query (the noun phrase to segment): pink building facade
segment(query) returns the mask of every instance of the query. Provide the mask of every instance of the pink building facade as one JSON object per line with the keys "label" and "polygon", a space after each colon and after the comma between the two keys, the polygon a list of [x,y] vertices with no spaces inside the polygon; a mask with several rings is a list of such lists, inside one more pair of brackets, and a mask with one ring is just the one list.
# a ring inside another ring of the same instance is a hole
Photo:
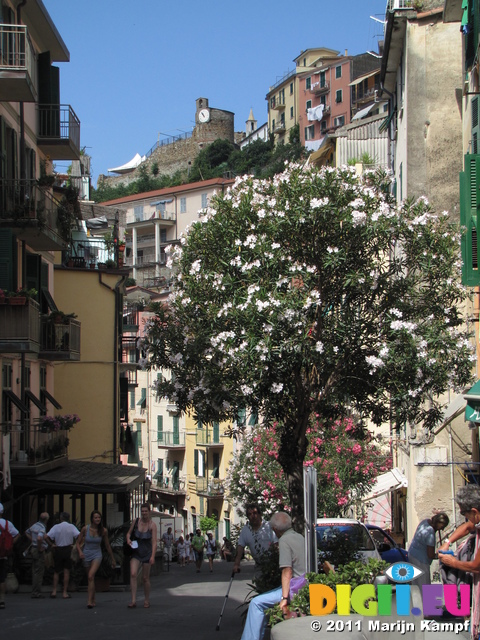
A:
{"label": "pink building facade", "polygon": [[298,118],[301,143],[314,152],[320,147],[326,134],[350,122],[351,114],[351,58],[346,55],[324,60],[321,67],[310,70],[299,77],[299,114]]}

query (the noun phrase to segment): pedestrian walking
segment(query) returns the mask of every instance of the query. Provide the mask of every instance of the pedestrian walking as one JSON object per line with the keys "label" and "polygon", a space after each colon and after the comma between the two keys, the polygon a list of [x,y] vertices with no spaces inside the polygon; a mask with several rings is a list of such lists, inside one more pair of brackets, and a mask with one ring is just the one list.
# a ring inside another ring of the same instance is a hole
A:
{"label": "pedestrian walking", "polygon": [[77,527],[69,522],[70,518],[70,514],[63,511],[60,515],[60,523],[51,528],[48,534],[48,539],[53,546],[54,566],[54,572],[52,590],[50,598],[56,598],[57,591],[60,573],[63,571],[63,599],[68,599],[72,596],[68,593],[68,589],[71,566],[71,553],[74,540],[81,534]]}
{"label": "pedestrian walking", "polygon": [[[150,573],[151,567],[155,562],[155,558],[157,535],[157,529],[156,525],[152,520],[149,504],[141,504],[141,518],[136,520],[131,524],[126,536],[127,543],[132,547],[133,551],[132,557],[130,561],[130,574],[131,600],[127,607],[131,609],[136,608],[137,582],[137,578],[140,566],[142,566],[142,570],[144,593],[144,608],[150,608]],[[132,541],[132,534],[135,536]]]}
{"label": "pedestrian walking", "polygon": [[418,526],[408,549],[408,556],[409,562],[421,570],[423,574],[414,580],[413,584],[420,586],[424,584],[431,584],[430,566],[435,556],[435,538],[436,532],[444,529],[449,523],[449,519],[446,513],[441,512],[430,518],[422,520]]}
{"label": "pedestrian walking", "polygon": [[193,538],[192,542],[192,546],[194,551],[196,568],[196,572],[199,574],[202,566],[204,553],[205,543],[204,539],[201,534],[201,529],[198,528],[196,531],[196,535]]}
{"label": "pedestrian walking", "polygon": [[95,595],[95,575],[99,568],[103,558],[102,541],[112,561],[112,567],[115,568],[116,564],[115,558],[108,537],[108,530],[103,526],[102,519],[102,515],[99,511],[95,510],[91,512],[90,520],[90,524],[83,527],[76,542],[77,549],[80,557],[87,572],[88,585],[87,596],[87,608],[91,609],[96,606]]}
{"label": "pedestrian walking", "polygon": [[177,542],[176,543],[177,552],[178,564],[183,567],[185,566],[186,554],[186,545],[183,536],[180,536]]}
{"label": "pedestrian walking", "polygon": [[42,588],[45,569],[45,561],[46,551],[49,547],[47,539],[46,525],[49,519],[49,515],[46,511],[40,514],[38,522],[34,524],[26,530],[25,534],[30,543],[30,553],[32,560],[32,591],[31,598],[35,599],[39,599],[44,597],[42,593]]}
{"label": "pedestrian walking", "polygon": [[8,558],[12,551],[14,542],[16,541],[19,535],[19,532],[11,522],[3,517],[4,511],[3,504],[0,503],[0,609],[5,609],[5,584],[8,568]]}
{"label": "pedestrian walking", "polygon": [[216,552],[216,541],[213,536],[213,532],[207,532],[207,538],[205,544],[207,558],[209,563],[209,569],[211,574],[213,571],[213,560],[215,556]]}

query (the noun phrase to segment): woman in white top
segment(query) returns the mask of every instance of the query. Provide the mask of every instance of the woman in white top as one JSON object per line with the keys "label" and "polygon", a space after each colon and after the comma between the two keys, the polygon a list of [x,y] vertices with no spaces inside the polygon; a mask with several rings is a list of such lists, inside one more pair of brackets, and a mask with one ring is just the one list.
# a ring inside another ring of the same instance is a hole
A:
{"label": "woman in white top", "polygon": [[185,566],[186,550],[186,545],[183,536],[182,537],[181,535],[176,543],[178,559],[178,563],[183,567]]}

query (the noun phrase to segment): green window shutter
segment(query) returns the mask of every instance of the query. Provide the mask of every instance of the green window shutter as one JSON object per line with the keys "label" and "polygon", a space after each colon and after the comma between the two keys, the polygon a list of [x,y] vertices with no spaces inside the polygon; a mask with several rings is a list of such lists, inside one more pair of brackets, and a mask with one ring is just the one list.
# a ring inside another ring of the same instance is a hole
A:
{"label": "green window shutter", "polygon": [[136,430],[137,436],[137,446],[140,447],[142,446],[142,423],[138,422],[136,424],[137,432]]}
{"label": "green window shutter", "polygon": [[142,407],[140,408],[145,408],[146,406],[146,388],[142,388],[141,391],[141,399],[136,403]]}
{"label": "green window shutter", "polygon": [[178,445],[179,443],[179,417],[177,416],[173,416],[173,444]]}
{"label": "green window shutter", "polygon": [[203,422],[200,420],[198,420],[197,423],[197,427],[198,429],[202,429],[203,427]]}
{"label": "green window shutter", "polygon": [[132,390],[130,392],[130,409],[135,409],[135,392],[136,391]]}
{"label": "green window shutter", "polygon": [[157,470],[154,476],[153,475],[153,479],[159,480],[161,481],[163,477],[163,459],[157,459]]}
{"label": "green window shutter", "polygon": [[158,414],[157,419],[157,440],[159,443],[163,442],[163,416]]}
{"label": "green window shutter", "polygon": [[203,515],[205,514],[204,507],[204,497],[200,497],[200,515],[204,516]]}
{"label": "green window shutter", "polygon": [[476,155],[479,151],[480,135],[480,120],[479,113],[480,101],[478,97],[474,97],[471,102],[471,150],[472,154]]}
{"label": "green window shutter", "polygon": [[466,228],[466,232],[462,236],[461,244],[463,265],[462,270],[462,283],[467,286],[478,286],[480,283],[480,277],[478,265],[479,250],[478,241],[478,225],[480,221],[479,213],[480,201],[479,187],[480,187],[480,155],[466,154],[464,161],[465,171],[460,173],[460,220],[461,226]]}
{"label": "green window shutter", "polygon": [[195,449],[194,452],[194,475],[197,476],[198,476],[199,464],[199,453],[198,449]]}
{"label": "green window shutter", "polygon": [[218,422],[214,422],[213,425],[213,442],[215,443],[219,443],[220,440],[219,435],[219,424]]}
{"label": "green window shutter", "polygon": [[246,410],[247,409],[243,408],[238,410],[237,417],[237,422],[238,426],[245,426],[246,424]]}
{"label": "green window shutter", "polygon": [[13,266],[15,263],[15,255],[13,238],[11,230],[7,229],[2,229],[0,232],[0,288],[7,290],[14,290],[14,281]]}

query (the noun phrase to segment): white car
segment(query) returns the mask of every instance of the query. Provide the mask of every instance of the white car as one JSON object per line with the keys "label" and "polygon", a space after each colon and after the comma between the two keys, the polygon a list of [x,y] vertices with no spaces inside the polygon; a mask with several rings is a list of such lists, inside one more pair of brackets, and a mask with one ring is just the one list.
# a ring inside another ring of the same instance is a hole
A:
{"label": "white car", "polygon": [[369,531],[364,524],[357,520],[344,518],[322,518],[317,520],[316,528],[317,544],[317,549],[320,560],[322,551],[322,547],[325,548],[331,540],[343,537],[354,544],[358,557],[366,561],[369,557],[377,560],[381,560],[380,554]]}

